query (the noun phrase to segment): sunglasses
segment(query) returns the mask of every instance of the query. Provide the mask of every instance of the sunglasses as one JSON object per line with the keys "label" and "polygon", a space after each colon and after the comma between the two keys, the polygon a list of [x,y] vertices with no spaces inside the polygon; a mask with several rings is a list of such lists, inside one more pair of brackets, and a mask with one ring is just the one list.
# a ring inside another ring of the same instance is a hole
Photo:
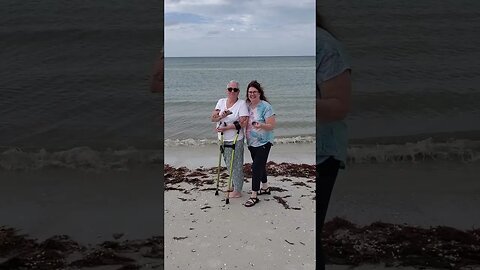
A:
{"label": "sunglasses", "polygon": [[232,88],[230,87],[226,89],[230,92],[234,91],[232,92],[238,92],[239,90],[239,88]]}

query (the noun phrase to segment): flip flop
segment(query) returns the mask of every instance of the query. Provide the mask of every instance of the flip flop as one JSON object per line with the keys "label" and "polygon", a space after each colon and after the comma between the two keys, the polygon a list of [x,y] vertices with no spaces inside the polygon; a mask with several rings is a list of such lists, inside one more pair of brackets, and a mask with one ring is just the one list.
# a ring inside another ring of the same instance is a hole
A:
{"label": "flip flop", "polygon": [[253,206],[260,201],[258,198],[255,198],[251,197],[246,201],[245,205],[246,207],[250,207]]}

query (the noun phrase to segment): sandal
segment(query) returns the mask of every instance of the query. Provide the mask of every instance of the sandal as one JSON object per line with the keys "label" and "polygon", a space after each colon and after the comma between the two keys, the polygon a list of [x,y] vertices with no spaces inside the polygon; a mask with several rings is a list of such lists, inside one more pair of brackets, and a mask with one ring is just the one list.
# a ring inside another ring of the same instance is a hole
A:
{"label": "sandal", "polygon": [[255,205],[255,204],[259,202],[259,199],[257,198],[251,197],[246,201],[245,205],[246,207],[250,207]]}
{"label": "sandal", "polygon": [[266,194],[269,195],[271,194],[270,187],[268,187],[265,189],[260,188],[260,189],[257,193],[257,195],[262,195]]}

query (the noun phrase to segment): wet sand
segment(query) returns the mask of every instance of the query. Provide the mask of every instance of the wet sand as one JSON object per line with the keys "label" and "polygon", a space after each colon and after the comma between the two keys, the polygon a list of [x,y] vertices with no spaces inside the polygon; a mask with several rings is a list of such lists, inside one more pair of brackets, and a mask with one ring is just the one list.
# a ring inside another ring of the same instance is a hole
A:
{"label": "wet sand", "polygon": [[103,269],[118,269],[125,266],[129,269],[144,269],[159,268],[163,263],[163,187],[161,179],[161,168],[149,168],[129,171],[90,172],[64,169],[16,172],[0,172],[1,185],[0,192],[0,269],[32,268],[45,269],[85,269],[85,267],[105,267]]}
{"label": "wet sand", "polygon": [[378,221],[427,227],[432,226],[448,226],[463,230],[475,228],[480,228],[480,215],[478,215],[478,207],[480,203],[480,182],[478,177],[480,170],[479,164],[471,163],[424,162],[416,164],[397,163],[391,164],[355,164],[340,172],[331,198],[327,220],[337,216],[341,217],[361,225],[365,225]]}

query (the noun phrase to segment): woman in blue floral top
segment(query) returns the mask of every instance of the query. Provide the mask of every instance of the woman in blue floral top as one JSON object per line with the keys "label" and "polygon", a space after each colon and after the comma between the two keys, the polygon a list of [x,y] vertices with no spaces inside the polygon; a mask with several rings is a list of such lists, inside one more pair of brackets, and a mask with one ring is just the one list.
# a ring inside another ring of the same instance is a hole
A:
{"label": "woman in blue floral top", "polygon": [[317,234],[316,239],[316,245],[320,253],[317,259],[318,264],[316,269],[325,269],[325,260],[323,254],[321,239],[321,235],[331,194],[337,177],[338,170],[345,167],[347,148],[347,128],[344,120],[350,108],[351,88],[351,79],[350,75],[351,71],[349,60],[344,50],[342,45],[324,26],[317,6],[316,49],[316,158],[316,168],[317,172],[316,187]]}
{"label": "woman in blue floral top", "polygon": [[270,194],[270,189],[267,183],[267,174],[266,165],[270,149],[273,143],[274,137],[273,130],[275,127],[275,114],[271,105],[265,96],[263,88],[258,82],[254,80],[249,83],[247,87],[247,97],[246,97],[249,113],[249,118],[246,130],[246,135],[248,147],[252,158],[252,192],[250,198],[246,201],[245,206],[250,207],[259,202],[257,195]]}

